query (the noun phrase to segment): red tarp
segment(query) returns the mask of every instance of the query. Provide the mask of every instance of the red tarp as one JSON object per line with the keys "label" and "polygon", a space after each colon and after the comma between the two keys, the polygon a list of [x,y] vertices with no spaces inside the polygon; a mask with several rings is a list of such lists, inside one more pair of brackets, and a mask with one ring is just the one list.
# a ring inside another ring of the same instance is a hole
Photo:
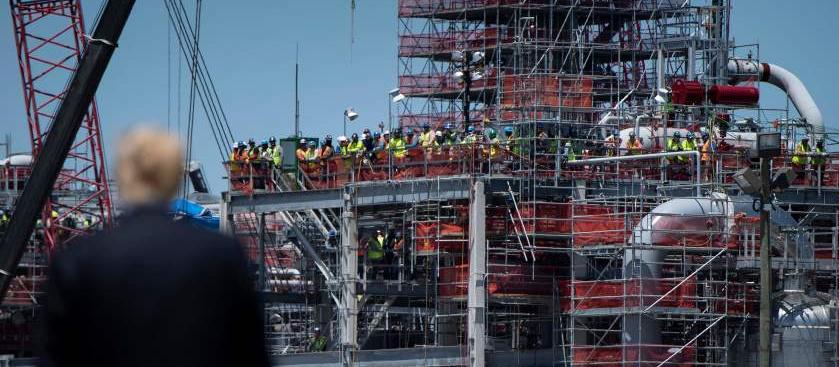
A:
{"label": "red tarp", "polygon": [[[574,293],[574,303],[575,309],[582,310],[588,309],[603,308],[643,307],[652,305],[663,295],[675,287],[681,280],[661,279],[630,279],[628,280],[581,281],[573,281]],[[690,308],[695,307],[696,297],[696,282],[691,278],[656,304],[656,307],[673,307]]]}
{"label": "red tarp", "polygon": [[[676,352],[682,346],[670,345],[619,345],[615,346],[589,346],[573,347],[572,355],[575,364],[611,367],[636,366],[652,367],[657,366]],[[692,366],[696,353],[695,346],[687,346],[668,361],[664,366],[680,366],[687,367]]]}

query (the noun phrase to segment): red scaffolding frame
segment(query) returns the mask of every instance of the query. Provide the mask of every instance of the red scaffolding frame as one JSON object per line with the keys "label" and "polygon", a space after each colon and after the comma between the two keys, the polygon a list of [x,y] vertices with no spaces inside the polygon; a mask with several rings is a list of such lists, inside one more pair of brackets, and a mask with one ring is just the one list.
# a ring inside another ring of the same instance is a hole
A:
{"label": "red scaffolding frame", "polygon": [[[80,60],[84,47],[85,26],[81,5],[78,0],[10,0],[12,18],[23,88],[23,92],[33,157],[37,157],[55,113],[66,93],[66,84]],[[45,241],[50,249],[64,241],[83,233],[82,229],[63,227],[64,218],[83,216],[88,217],[95,223],[109,224],[112,217],[112,208],[98,110],[93,100],[54,188],[56,195],[71,199],[64,200],[53,198],[48,201],[42,214],[42,219],[45,226]],[[55,210],[57,217],[51,215]]]}

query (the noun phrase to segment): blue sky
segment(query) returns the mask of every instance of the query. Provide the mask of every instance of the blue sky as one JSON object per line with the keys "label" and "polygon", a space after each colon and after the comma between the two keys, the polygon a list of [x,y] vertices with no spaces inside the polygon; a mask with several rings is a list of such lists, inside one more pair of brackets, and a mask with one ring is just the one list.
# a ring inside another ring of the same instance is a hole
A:
{"label": "blue sky", "polygon": [[[301,48],[301,128],[307,136],[340,135],[343,109],[352,105],[362,115],[351,130],[374,126],[380,121],[387,121],[387,91],[396,86],[397,62],[396,0],[357,0],[355,19],[355,41],[350,58],[350,0],[252,0],[248,1],[204,1],[202,48],[237,139],[289,135],[293,129],[293,86],[295,47],[298,42]],[[798,2],[772,0],[734,0],[732,32],[737,43],[760,43],[761,58],[791,70],[803,80],[821,108],[828,126],[835,129],[839,118],[838,85],[839,46],[833,33],[835,14],[839,14],[839,0],[810,0]],[[120,133],[136,123],[153,123],[166,126],[170,107],[176,110],[178,101],[168,99],[168,18],[161,0],[140,0],[137,4],[97,94],[108,155]],[[14,151],[28,151],[28,135],[10,18],[7,8],[0,21],[0,88],[0,134],[12,133]],[[206,123],[200,118],[194,142],[195,158],[203,160],[213,191],[225,190],[217,153]],[[771,88],[762,88],[762,106],[785,106],[784,96]],[[87,16],[93,18],[100,6],[101,0],[81,0]],[[172,84],[176,84],[177,62],[172,67]],[[187,99],[182,97],[182,109],[186,111]],[[181,88],[186,93],[188,86],[185,78]],[[172,58],[179,56],[173,44]],[[172,127],[176,126],[176,117],[173,112]]]}

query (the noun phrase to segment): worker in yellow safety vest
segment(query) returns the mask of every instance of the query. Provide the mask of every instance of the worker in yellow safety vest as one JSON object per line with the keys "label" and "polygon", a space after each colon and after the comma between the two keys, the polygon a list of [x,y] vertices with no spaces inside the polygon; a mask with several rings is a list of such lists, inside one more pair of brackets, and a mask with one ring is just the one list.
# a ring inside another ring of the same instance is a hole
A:
{"label": "worker in yellow safety vest", "polygon": [[827,160],[826,155],[826,151],[824,147],[824,138],[820,138],[816,141],[816,145],[812,152],[812,156],[810,160],[815,178],[821,180],[823,185],[825,183],[825,176],[826,162]]}
{"label": "worker in yellow safety vest", "polygon": [[432,131],[429,124],[425,123],[422,127],[423,130],[419,138],[419,145],[424,148],[431,146],[434,140],[434,131]]}
{"label": "worker in yellow safety vest", "polygon": [[259,150],[255,143],[254,139],[249,139],[248,144],[248,146],[246,152],[246,159],[249,163],[250,162],[257,160],[259,157]]}
{"label": "worker in yellow safety vest", "polygon": [[[671,139],[669,140],[666,148],[667,152],[676,152],[683,151],[683,145],[681,139],[681,134],[679,131],[675,131]],[[688,159],[684,156],[672,156],[667,159],[672,163],[685,163]]]}
{"label": "worker in yellow safety vest", "polygon": [[269,139],[269,147],[271,154],[273,164],[277,167],[281,166],[282,160],[282,149],[276,145],[276,138],[272,136]]}
{"label": "worker in yellow safety vest", "polygon": [[486,129],[486,134],[488,142],[488,149],[484,149],[489,151],[487,153],[491,159],[495,160],[500,154],[501,147],[500,142],[497,136],[495,129],[491,128]]}
{"label": "worker in yellow safety vest", "polygon": [[352,156],[356,156],[364,151],[364,146],[361,140],[360,142],[358,133],[353,133],[351,136],[351,140],[347,147],[347,153]]}
{"label": "worker in yellow safety vest", "polygon": [[397,159],[401,159],[405,157],[406,153],[406,143],[402,136],[402,132],[399,128],[393,132],[393,138],[389,141],[388,145],[388,149],[393,155]]}
{"label": "worker in yellow safety vest", "polygon": [[811,148],[809,144],[809,138],[805,136],[806,137],[802,138],[800,143],[795,146],[794,154],[791,160],[792,164],[796,169],[800,170],[804,169],[809,160],[808,156],[811,152]]}
{"label": "worker in yellow safety vest", "polygon": [[368,240],[367,251],[367,259],[372,262],[379,262],[383,259],[385,254],[384,249],[386,238],[380,229],[376,231],[376,236],[372,237]]}
{"label": "worker in yellow safety vest", "polygon": [[[693,132],[688,132],[686,136],[686,139],[682,141],[682,151],[696,151],[697,149],[697,145],[695,140],[695,136]],[[684,156],[685,160],[689,158],[686,156]]]}

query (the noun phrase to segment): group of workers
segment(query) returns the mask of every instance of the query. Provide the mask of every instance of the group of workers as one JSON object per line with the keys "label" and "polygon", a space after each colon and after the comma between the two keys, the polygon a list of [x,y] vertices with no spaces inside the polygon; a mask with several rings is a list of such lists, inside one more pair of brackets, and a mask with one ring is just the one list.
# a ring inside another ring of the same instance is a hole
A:
{"label": "group of workers", "polygon": [[[450,122],[437,130],[426,123],[418,131],[411,128],[379,131],[363,130],[362,134],[354,133],[349,136],[339,136],[335,145],[331,135],[327,135],[320,144],[314,139],[300,139],[295,152],[296,160],[306,174],[318,173],[322,175],[328,172],[328,161],[342,162],[346,172],[362,163],[376,164],[383,156],[378,153],[387,152],[396,164],[408,157],[410,151],[423,151],[427,160],[440,159],[440,154],[447,154],[449,160],[462,158],[463,149],[475,148],[486,159],[502,161],[506,157],[528,157],[533,161],[536,153],[558,154],[563,162],[576,160],[578,154],[571,140],[557,143],[552,135],[540,124],[527,135],[533,138],[521,139],[512,126],[503,127],[501,135],[492,127],[481,129],[471,124],[461,131]],[[667,140],[664,147],[666,152],[699,151],[705,174],[709,179],[716,153],[725,150],[727,145],[724,138],[727,132],[721,128],[712,138],[707,131],[696,132],[688,131],[683,138],[681,131],[674,131],[671,138]],[[271,137],[257,145],[253,139],[235,144],[230,157],[231,162],[260,162],[278,166],[282,163],[283,153],[275,138]],[[636,155],[646,153],[644,142],[631,131],[623,142],[618,131],[613,131],[598,145],[603,156]],[[792,163],[800,172],[809,162],[814,172],[821,168],[823,172],[826,161],[823,139],[819,139],[815,147],[811,148],[806,138],[796,146]],[[677,176],[690,175],[690,170],[685,166],[692,159],[687,155],[676,155],[667,158]],[[592,153],[587,148],[580,153]],[[231,169],[238,167],[231,163]]]}
{"label": "group of workers", "polygon": [[792,166],[798,177],[800,178],[805,176],[807,166],[809,163],[814,177],[824,182],[825,178],[825,172],[827,160],[827,154],[824,143],[824,137],[818,137],[815,147],[811,147],[809,137],[805,136],[801,140],[795,147],[793,155],[791,159]]}

